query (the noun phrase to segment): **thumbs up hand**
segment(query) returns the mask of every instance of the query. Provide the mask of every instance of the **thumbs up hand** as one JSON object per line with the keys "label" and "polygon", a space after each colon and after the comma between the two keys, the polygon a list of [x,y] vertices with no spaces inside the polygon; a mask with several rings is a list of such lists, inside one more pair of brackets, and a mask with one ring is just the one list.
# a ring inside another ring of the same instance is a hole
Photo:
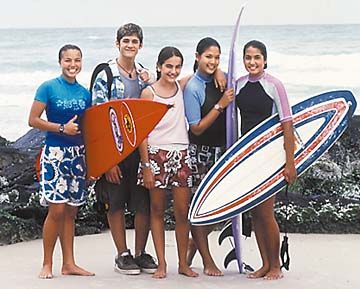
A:
{"label": "thumbs up hand", "polygon": [[76,135],[81,133],[80,128],[79,130],[79,125],[74,121],[76,121],[78,117],[76,114],[74,117],[67,122],[64,126],[64,133],[68,135]]}

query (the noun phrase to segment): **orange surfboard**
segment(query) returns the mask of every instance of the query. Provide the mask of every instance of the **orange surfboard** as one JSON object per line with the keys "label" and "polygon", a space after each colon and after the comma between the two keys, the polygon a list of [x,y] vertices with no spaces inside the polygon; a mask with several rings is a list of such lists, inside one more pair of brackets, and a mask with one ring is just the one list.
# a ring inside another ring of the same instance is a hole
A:
{"label": "orange surfboard", "polygon": [[170,106],[150,100],[130,99],[125,100],[116,100],[101,104],[87,109],[83,116],[82,125],[86,150],[87,175],[93,177],[98,177],[120,162],[139,146],[144,139],[152,130],[165,114]]}

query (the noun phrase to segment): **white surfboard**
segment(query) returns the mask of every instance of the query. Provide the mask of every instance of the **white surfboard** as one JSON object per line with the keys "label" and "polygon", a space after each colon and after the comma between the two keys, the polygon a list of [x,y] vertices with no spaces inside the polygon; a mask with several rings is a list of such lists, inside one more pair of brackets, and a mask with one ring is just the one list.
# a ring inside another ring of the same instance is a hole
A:
{"label": "white surfboard", "polygon": [[[195,225],[200,225],[216,223],[230,218],[249,210],[281,190],[286,184],[283,174],[285,162],[285,152],[283,146],[283,136],[281,124],[277,115],[273,115],[254,128],[236,142],[211,169],[205,177],[198,188],[192,201],[189,212],[189,221]],[[292,107],[294,124],[296,135],[295,166],[299,175],[303,172],[331,147],[344,131],[356,108],[356,100],[350,91],[334,91],[315,96]]]}

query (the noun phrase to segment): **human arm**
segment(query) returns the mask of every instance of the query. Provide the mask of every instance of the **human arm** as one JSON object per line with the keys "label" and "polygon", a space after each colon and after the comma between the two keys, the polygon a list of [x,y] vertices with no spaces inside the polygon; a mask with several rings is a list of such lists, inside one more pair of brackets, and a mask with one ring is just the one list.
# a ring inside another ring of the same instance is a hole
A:
{"label": "human arm", "polygon": [[140,156],[142,169],[143,175],[143,181],[144,187],[145,187],[150,190],[154,188],[155,186],[155,180],[153,172],[149,161],[148,152],[148,141],[146,137],[143,142],[140,144],[139,149]]}
{"label": "human arm", "polygon": [[120,184],[122,177],[122,173],[120,167],[117,165],[110,169],[105,173],[105,177],[108,182],[116,184]]}
{"label": "human arm", "polygon": [[295,140],[294,135],[292,119],[288,121],[282,122],[282,125],[284,137],[284,145],[286,160],[286,162],[284,170],[284,176],[286,180],[289,184],[293,184],[297,178],[297,174],[294,161]]}
{"label": "human arm", "polygon": [[193,75],[194,74],[190,74],[188,75],[187,75],[181,78],[179,81],[180,88],[184,91],[186,85]]}
{"label": "human arm", "polygon": [[[60,128],[62,124],[52,122],[42,119],[41,116],[46,107],[46,103],[36,100],[33,103],[31,108],[28,122],[29,126],[40,129],[40,130],[54,132],[60,132]],[[77,118],[77,114],[65,124],[62,125],[64,125],[64,129],[63,133],[69,135],[75,135],[80,134],[79,125],[75,122]]]}
{"label": "human arm", "polygon": [[[214,79],[215,87],[220,89],[221,92],[225,92],[224,91],[226,87],[227,81],[225,73],[219,68],[217,68],[214,74]],[[181,78],[179,81],[180,86],[183,91],[187,83],[191,78],[193,75],[192,73]]]}
{"label": "human arm", "polygon": [[[153,189],[155,185],[155,181],[153,172],[150,165],[148,154],[148,140],[149,139],[145,138],[139,147],[139,151],[142,169],[143,175],[143,180],[144,186],[148,189]],[[147,99],[151,100],[153,99],[153,95],[149,88],[142,90],[142,92],[140,98],[143,99]]]}
{"label": "human arm", "polygon": [[141,92],[140,99],[144,99],[153,100],[153,95],[152,91],[148,88],[146,88]]}
{"label": "human arm", "polygon": [[267,74],[266,77],[273,85],[274,90],[272,94],[279,115],[283,130],[284,138],[284,146],[286,157],[286,162],[284,170],[284,176],[287,182],[290,184],[294,183],[297,177],[297,173],[295,167],[294,160],[295,140],[293,126],[291,109],[285,88],[281,81]]}
{"label": "human arm", "polygon": [[94,84],[91,90],[92,105],[97,105],[108,101],[111,97],[109,97],[108,93],[112,94],[110,93],[112,92],[108,92],[107,76],[105,71],[101,71],[97,76],[94,82]]}
{"label": "human arm", "polygon": [[230,89],[225,91],[223,95],[220,99],[217,104],[221,107],[218,111],[215,107],[208,112],[206,116],[205,116],[197,123],[191,124],[190,127],[191,132],[196,135],[200,135],[209,128],[222,112],[221,110],[226,108],[234,99],[234,89]]}
{"label": "human arm", "polygon": [[219,68],[218,67],[214,73],[214,79],[215,87],[220,89],[221,92],[224,92],[225,89],[227,84],[227,81],[225,73]]}
{"label": "human arm", "polygon": [[156,80],[156,76],[152,73],[146,68],[142,67],[140,64],[136,63],[135,65],[137,73],[139,74],[140,79],[144,82],[148,84],[151,84],[155,82]]}

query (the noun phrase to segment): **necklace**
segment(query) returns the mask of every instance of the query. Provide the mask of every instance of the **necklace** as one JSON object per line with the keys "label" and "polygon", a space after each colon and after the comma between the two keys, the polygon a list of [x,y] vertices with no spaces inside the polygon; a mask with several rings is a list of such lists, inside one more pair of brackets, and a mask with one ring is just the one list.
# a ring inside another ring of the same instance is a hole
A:
{"label": "necklace", "polygon": [[134,67],[131,67],[133,68],[129,71],[127,70],[120,64],[118,58],[116,61],[118,65],[123,71],[127,73],[129,78],[132,78],[132,74],[134,70]]}

